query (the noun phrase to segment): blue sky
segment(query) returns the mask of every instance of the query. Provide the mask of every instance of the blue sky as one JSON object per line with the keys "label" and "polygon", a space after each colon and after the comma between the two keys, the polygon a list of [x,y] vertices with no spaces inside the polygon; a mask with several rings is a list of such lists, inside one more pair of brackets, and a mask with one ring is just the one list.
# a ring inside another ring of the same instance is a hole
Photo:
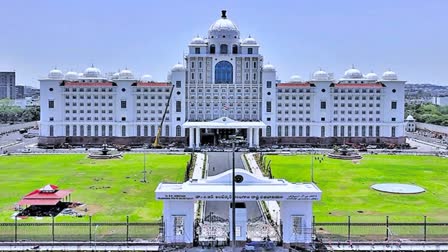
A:
{"label": "blue sky", "polygon": [[390,68],[398,74],[400,79],[404,79],[411,83],[431,83],[448,85],[448,14],[448,0],[367,0],[363,1],[347,0],[330,1],[316,0],[266,1],[262,0],[240,1],[193,1],[179,0],[159,1],[129,0],[123,1],[103,0],[41,0],[37,1],[11,0],[0,0],[0,70],[17,70],[17,84],[38,86],[38,79],[44,76],[55,66],[64,71],[82,71],[92,63],[106,73],[129,67],[136,75],[151,74],[157,81],[164,81],[171,66],[180,61],[187,50],[187,45],[195,35],[205,36],[210,25],[219,18],[221,9],[228,9],[227,16],[239,26],[242,38],[251,35],[259,42],[265,62],[275,65],[280,79],[285,81],[295,73],[307,79],[312,72],[320,68],[333,73],[338,78],[353,64],[364,73],[373,71],[379,74]]}

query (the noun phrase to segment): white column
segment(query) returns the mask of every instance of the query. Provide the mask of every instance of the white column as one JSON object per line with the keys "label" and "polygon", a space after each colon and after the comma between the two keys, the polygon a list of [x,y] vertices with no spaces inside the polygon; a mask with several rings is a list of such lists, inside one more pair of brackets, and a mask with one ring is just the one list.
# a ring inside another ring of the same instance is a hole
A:
{"label": "white column", "polygon": [[189,128],[189,147],[191,148],[195,147],[193,146],[194,144],[194,128]]}
{"label": "white column", "polygon": [[259,128],[255,128],[254,131],[254,146],[257,147],[259,146]]}
{"label": "white column", "polygon": [[196,138],[195,145],[196,147],[200,147],[200,128],[196,128],[195,131],[196,129]]}
{"label": "white column", "polygon": [[252,132],[253,128],[250,128],[250,127],[246,130],[248,131],[248,135],[247,139],[249,144],[249,147],[253,147]]}

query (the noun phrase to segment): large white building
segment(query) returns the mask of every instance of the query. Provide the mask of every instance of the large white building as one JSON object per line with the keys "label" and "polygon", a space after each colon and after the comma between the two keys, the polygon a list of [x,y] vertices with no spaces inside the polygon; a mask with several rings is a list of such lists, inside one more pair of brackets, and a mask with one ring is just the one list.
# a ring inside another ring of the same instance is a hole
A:
{"label": "large white building", "polygon": [[46,78],[41,80],[41,144],[54,144],[64,142],[80,144],[111,142],[140,144],[152,142],[157,132],[172,87],[174,89],[162,130],[162,137],[165,142],[170,141],[184,142],[191,147],[206,144],[217,144],[218,140],[236,132],[247,138],[250,146],[269,144],[332,144],[346,142],[382,143],[404,143],[404,81],[399,80],[394,72],[388,70],[380,77],[373,73],[363,74],[353,66],[337,81],[332,75],[322,70],[315,71],[311,79],[305,81],[295,74],[288,83],[278,83],[274,66],[265,63],[257,42],[253,37],[241,38],[238,27],[222,11],[222,17],[211,25],[206,38],[195,37],[188,46],[190,51],[185,57],[185,64],[177,64],[172,68],[167,82],[155,82],[147,75],[137,78],[127,69],[106,77],[95,67],[89,67],[82,73],[68,72],[64,75],[60,70],[53,69]]}

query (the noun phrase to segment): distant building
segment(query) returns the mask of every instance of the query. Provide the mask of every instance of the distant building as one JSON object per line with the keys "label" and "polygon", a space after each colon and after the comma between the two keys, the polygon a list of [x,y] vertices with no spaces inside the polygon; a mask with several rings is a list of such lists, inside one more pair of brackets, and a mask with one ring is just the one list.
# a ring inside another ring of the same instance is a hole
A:
{"label": "distant building", "polygon": [[406,124],[405,129],[406,132],[415,132],[416,130],[416,121],[413,117],[412,115],[408,115],[406,119],[405,120]]}
{"label": "distant building", "polygon": [[15,72],[0,72],[0,99],[4,99],[6,98],[11,99],[15,99]]}
{"label": "distant building", "polygon": [[216,144],[234,134],[246,139],[250,147],[254,146],[278,144],[285,145],[332,145],[346,142],[379,143],[405,143],[404,93],[405,81],[399,79],[395,72],[388,70],[380,76],[374,73],[364,74],[353,66],[339,79],[321,69],[314,72],[310,79],[304,80],[298,75],[291,76],[290,81],[282,83],[277,81],[277,71],[273,65],[267,64],[260,52],[260,45],[253,37],[241,38],[239,29],[226,15],[224,10],[221,17],[209,27],[207,38],[195,37],[189,44],[184,64],[176,64],[171,70],[167,82],[153,82],[151,76],[135,77],[130,70],[126,69],[111,75],[103,75],[97,67],[89,67],[83,73],[69,72],[65,74],[57,69],[51,70],[46,78],[39,80],[42,91],[40,139],[40,144],[54,144],[66,142],[80,144],[111,142],[133,144],[148,143],[156,136],[171,89],[174,89],[161,133],[166,142],[182,142],[191,147]]}
{"label": "distant building", "polygon": [[25,86],[24,93],[25,97],[32,97],[36,98],[40,96],[40,89],[35,87],[29,86]]}
{"label": "distant building", "polygon": [[448,96],[444,96],[446,97],[432,97],[432,101],[431,102],[436,105],[445,106],[447,106],[448,104]]}
{"label": "distant building", "polygon": [[25,88],[23,85],[16,85],[15,88],[15,99],[24,99],[25,97],[25,92],[24,94]]}

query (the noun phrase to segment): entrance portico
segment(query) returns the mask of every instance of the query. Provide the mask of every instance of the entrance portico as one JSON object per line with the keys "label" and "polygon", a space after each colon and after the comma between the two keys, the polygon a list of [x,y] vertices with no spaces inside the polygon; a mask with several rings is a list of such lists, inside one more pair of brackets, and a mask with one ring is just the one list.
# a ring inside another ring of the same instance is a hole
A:
{"label": "entrance portico", "polygon": [[242,122],[231,119],[227,117],[222,117],[213,121],[205,122],[194,122],[186,121],[182,126],[184,129],[187,128],[189,129],[189,148],[197,147],[201,147],[201,136],[200,129],[214,129],[218,130],[233,129],[247,129],[247,140],[249,147],[258,147],[259,143],[260,129],[266,128],[266,126],[263,122],[259,121]]}
{"label": "entrance portico", "polygon": [[[280,201],[280,218],[282,222],[282,239],[284,244],[309,244],[312,240],[312,202],[321,199],[321,190],[313,183],[290,183],[282,179],[270,179],[263,177],[259,177],[243,169],[235,169],[235,175],[237,204],[250,201]],[[192,244],[194,237],[194,201],[219,201],[232,202],[232,171],[230,170],[205,179],[191,180],[182,184],[160,183],[156,190],[156,200],[164,200],[163,213],[165,228],[165,243],[181,243]],[[236,236],[238,241],[246,241],[246,220],[236,219]]]}

